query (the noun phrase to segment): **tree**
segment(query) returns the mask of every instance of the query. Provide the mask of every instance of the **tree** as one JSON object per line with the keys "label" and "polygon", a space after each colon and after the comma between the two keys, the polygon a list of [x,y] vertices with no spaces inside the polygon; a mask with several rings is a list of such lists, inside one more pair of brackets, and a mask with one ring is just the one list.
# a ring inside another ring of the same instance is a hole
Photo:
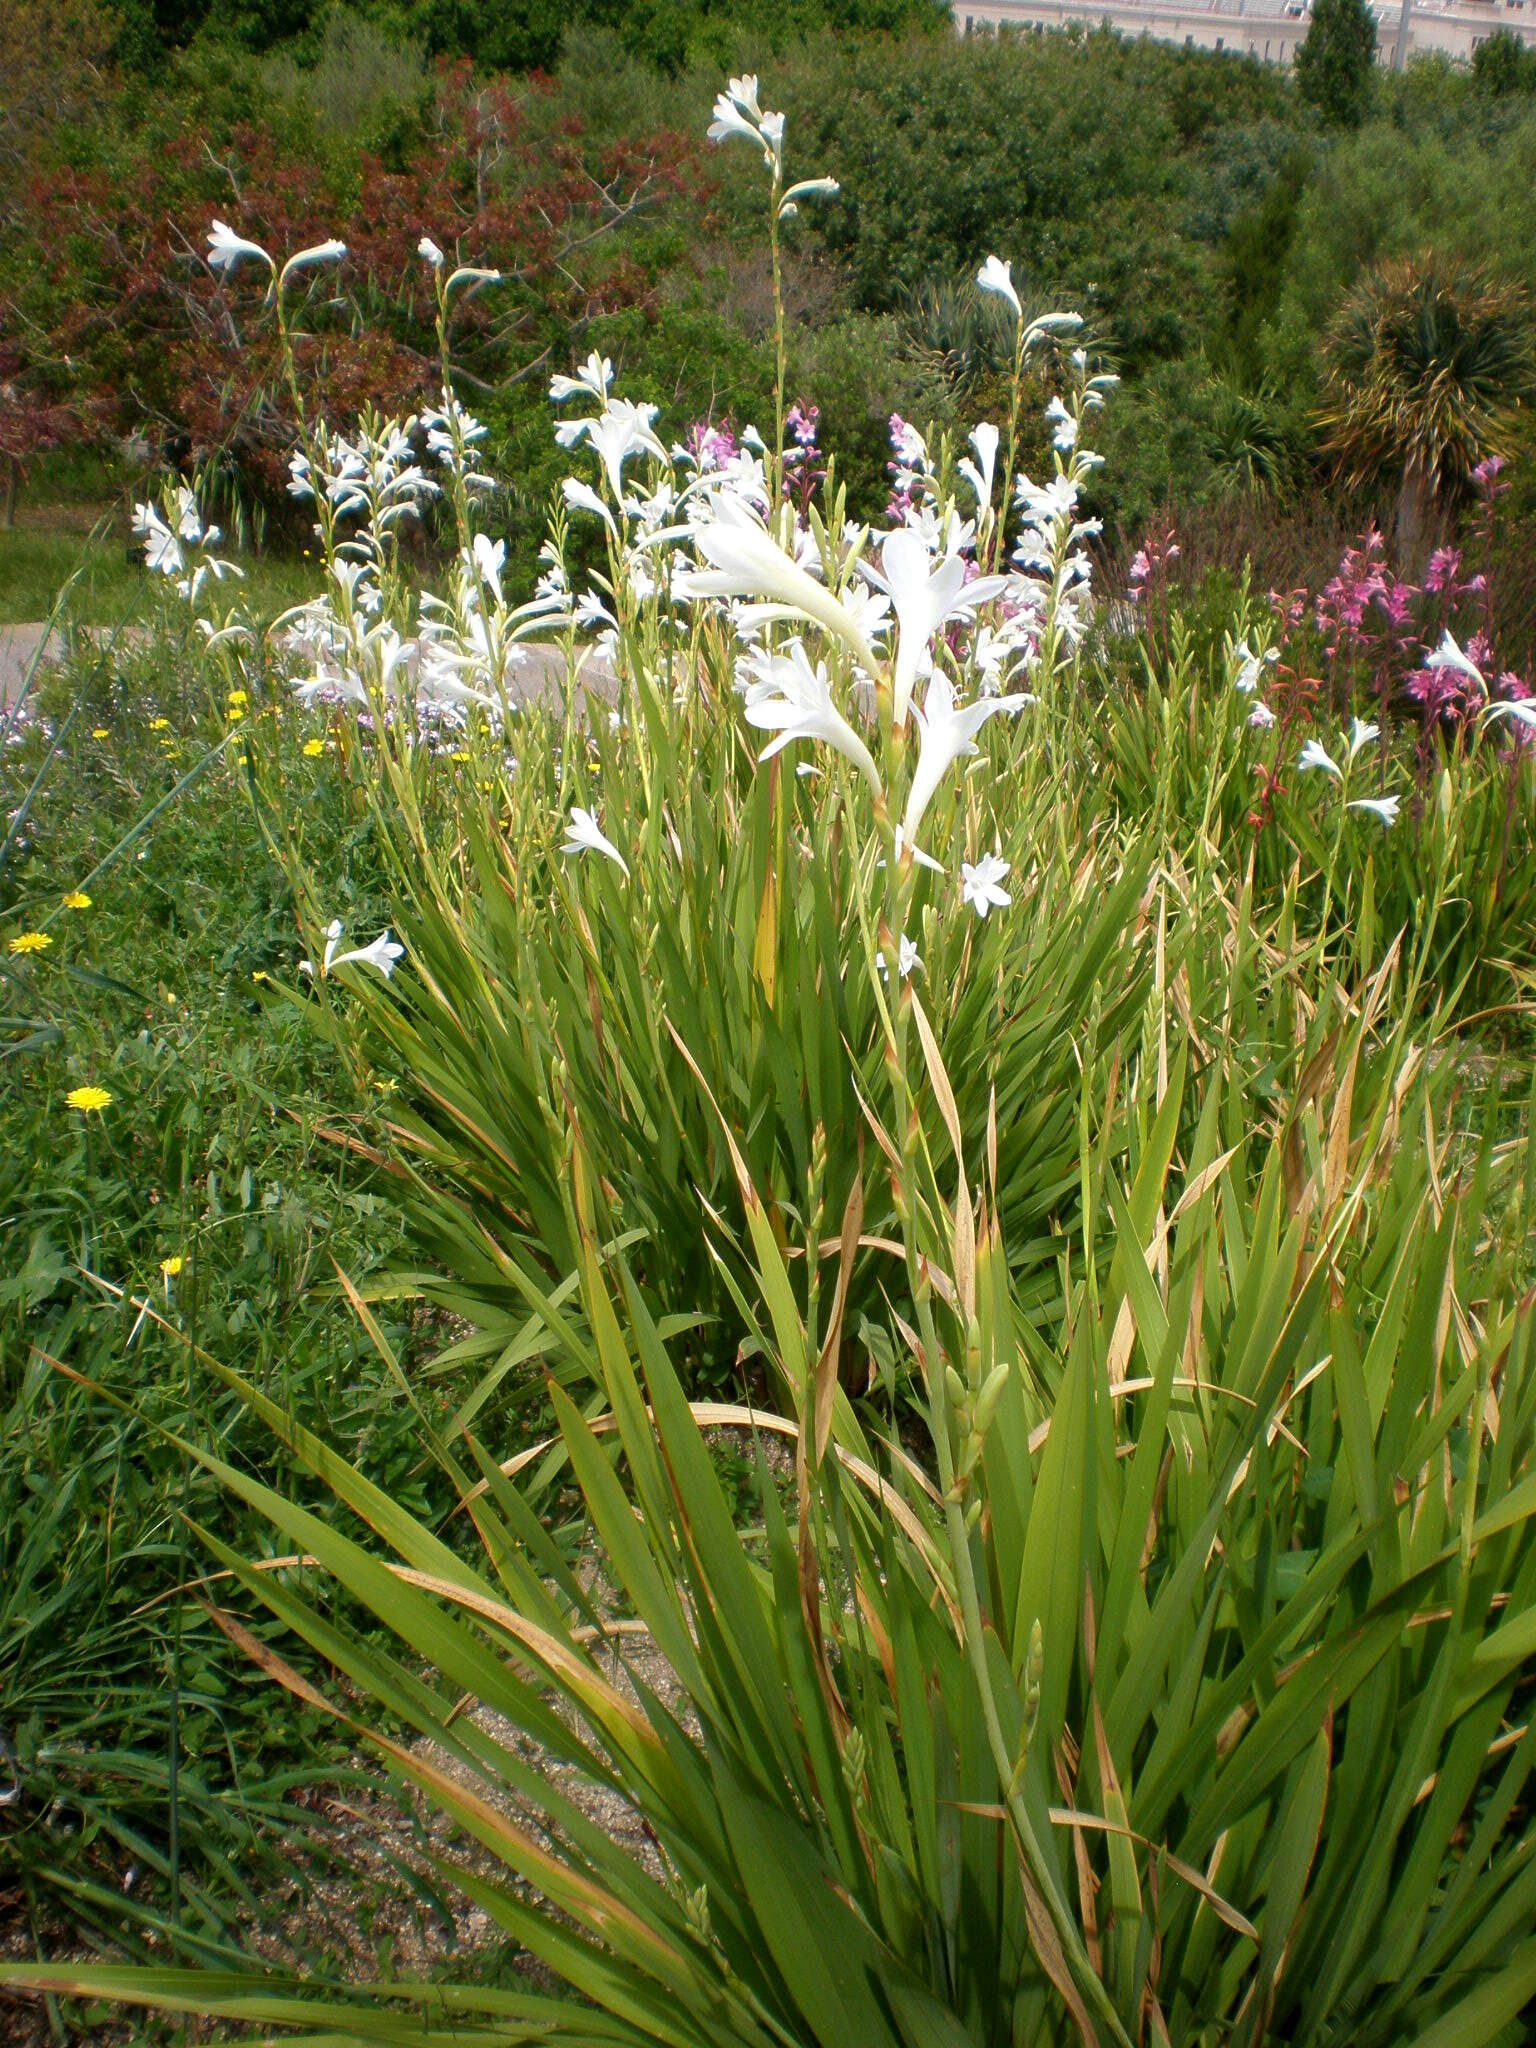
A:
{"label": "tree", "polygon": [[1479,43],[1473,54],[1472,69],[1474,83],[1480,92],[1491,97],[1500,97],[1510,94],[1536,91],[1536,49],[1529,48],[1509,29],[1499,29]]}
{"label": "tree", "polygon": [[1374,84],[1377,38],[1374,17],[1364,0],[1315,0],[1308,32],[1295,56],[1295,75],[1300,92],[1316,107],[1326,125],[1357,127],[1367,110]]}
{"label": "tree", "polygon": [[1519,286],[1433,254],[1384,264],[1357,286],[1324,339],[1325,398],[1319,415],[1325,443],[1347,488],[1361,488],[1391,477],[1398,481],[1396,535],[1400,554],[1410,566],[1417,561],[1428,525],[1441,505],[1465,491],[1475,466],[1490,453],[1507,453],[1514,408],[1536,391],[1536,361],[1530,300]]}

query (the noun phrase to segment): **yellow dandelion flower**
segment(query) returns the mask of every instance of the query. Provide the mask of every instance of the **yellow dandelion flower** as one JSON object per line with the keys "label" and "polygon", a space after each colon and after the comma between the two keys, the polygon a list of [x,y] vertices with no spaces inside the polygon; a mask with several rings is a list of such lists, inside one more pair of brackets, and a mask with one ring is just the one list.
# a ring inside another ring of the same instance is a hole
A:
{"label": "yellow dandelion flower", "polygon": [[161,716],[150,721],[149,731],[158,732],[168,729],[170,721],[167,717]]}
{"label": "yellow dandelion flower", "polygon": [[324,753],[324,742],[319,738],[310,738],[304,742],[302,753],[307,758],[316,758]]}
{"label": "yellow dandelion flower", "polygon": [[22,955],[40,953],[53,944],[51,935],[42,931],[30,930],[13,936],[9,941],[8,951],[13,955]]}
{"label": "yellow dandelion flower", "polygon": [[167,1280],[177,1277],[183,1270],[185,1261],[181,1255],[173,1255],[160,1261],[160,1271]]}
{"label": "yellow dandelion flower", "polygon": [[82,890],[73,890],[65,895],[62,900],[65,908],[78,911],[87,909],[92,906],[92,898]]}
{"label": "yellow dandelion flower", "polygon": [[102,727],[92,728],[91,737],[96,740],[103,740],[110,736],[108,728]]}
{"label": "yellow dandelion flower", "polygon": [[69,1091],[66,1097],[67,1106],[88,1114],[93,1112],[100,1113],[113,1099],[112,1092],[97,1085],[85,1085]]}
{"label": "yellow dandelion flower", "polygon": [[232,688],[227,695],[227,703],[232,706],[244,706],[249,702],[248,693],[242,688]]}

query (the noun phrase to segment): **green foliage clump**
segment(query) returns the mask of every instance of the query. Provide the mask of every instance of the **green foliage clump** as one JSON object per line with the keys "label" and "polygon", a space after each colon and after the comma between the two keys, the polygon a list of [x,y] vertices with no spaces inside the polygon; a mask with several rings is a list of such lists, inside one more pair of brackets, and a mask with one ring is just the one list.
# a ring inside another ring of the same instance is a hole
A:
{"label": "green foliage clump", "polygon": [[1377,38],[1375,16],[1363,0],[1315,0],[1306,36],[1296,51],[1294,66],[1298,88],[1328,126],[1357,127],[1368,109],[1375,81]]}
{"label": "green foliage clump", "polygon": [[1472,77],[1478,91],[1492,98],[1536,92],[1536,49],[1508,29],[1501,28],[1477,41],[1472,60]]}

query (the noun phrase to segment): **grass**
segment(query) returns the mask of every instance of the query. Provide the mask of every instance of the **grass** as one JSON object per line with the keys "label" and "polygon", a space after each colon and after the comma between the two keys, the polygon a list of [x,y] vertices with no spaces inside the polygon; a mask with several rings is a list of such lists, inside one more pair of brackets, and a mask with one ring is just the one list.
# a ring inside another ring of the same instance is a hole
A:
{"label": "grass", "polygon": [[[367,1143],[373,1122],[301,1010],[266,993],[258,972],[292,978],[298,947],[284,884],[265,856],[235,755],[226,754],[90,887],[90,907],[60,911],[60,902],[217,738],[190,677],[166,650],[132,649],[119,682],[91,685],[86,667],[46,685],[40,717],[3,761],[5,809],[11,813],[75,693],[85,698],[0,881],[0,932],[49,923],[50,949],[0,966],[0,1728],[20,1796],[0,1812],[0,1920],[31,1913],[30,1939],[67,1945],[92,1932],[145,1933],[169,1918],[202,1943],[225,1942],[288,1868],[271,1841],[294,1781],[332,1772],[343,1753],[296,1712],[280,1713],[182,1588],[205,1568],[188,1534],[194,1521],[238,1535],[240,1524],[165,1434],[174,1430],[270,1475],[271,1454],[231,1400],[214,1398],[180,1340],[115,1293],[150,1299],[172,1327],[242,1367],[292,1411],[344,1439],[383,1483],[434,1509],[413,1421],[334,1284],[334,1260],[364,1284],[399,1241],[389,1184],[335,1136]],[[321,763],[299,758],[312,781],[311,826],[358,891],[367,875]],[[378,1311],[408,1367],[421,1340],[409,1314]],[[66,1091],[89,1082],[112,1093],[99,1117],[67,1108]]]}
{"label": "grass", "polygon": [[[72,615],[82,625],[107,625],[133,610],[144,611],[148,594],[140,550],[133,544],[127,498],[96,495],[85,499],[25,498],[18,507],[14,528],[0,528],[0,628],[45,620],[60,587],[78,568],[81,572],[73,592]],[[302,600],[315,581],[302,556],[278,551],[259,553],[241,550],[248,599],[258,612],[271,613]]]}

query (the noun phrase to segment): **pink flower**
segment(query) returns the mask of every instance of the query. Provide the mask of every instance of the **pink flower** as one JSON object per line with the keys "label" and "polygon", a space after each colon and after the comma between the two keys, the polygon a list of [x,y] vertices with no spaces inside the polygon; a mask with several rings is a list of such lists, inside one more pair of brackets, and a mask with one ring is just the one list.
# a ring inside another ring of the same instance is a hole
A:
{"label": "pink flower", "polygon": [[1438,594],[1452,584],[1460,568],[1460,551],[1450,547],[1442,547],[1432,553],[1425,574],[1424,589],[1432,594]]}
{"label": "pink flower", "polygon": [[785,423],[799,447],[803,449],[815,448],[820,408],[808,402],[801,401],[789,408],[785,415]]}
{"label": "pink flower", "polygon": [[688,431],[687,444],[702,470],[715,470],[723,468],[733,460],[738,452],[736,439],[727,424],[716,426],[707,419],[694,422]]}

